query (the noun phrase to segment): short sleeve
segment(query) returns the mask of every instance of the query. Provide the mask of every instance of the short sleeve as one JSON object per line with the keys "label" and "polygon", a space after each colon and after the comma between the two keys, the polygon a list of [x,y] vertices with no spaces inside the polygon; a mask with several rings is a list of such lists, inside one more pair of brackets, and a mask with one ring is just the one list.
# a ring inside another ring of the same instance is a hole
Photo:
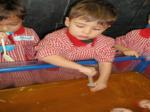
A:
{"label": "short sleeve", "polygon": [[57,38],[52,38],[51,35],[46,36],[41,42],[40,42],[36,48],[37,53],[36,58],[38,59],[49,56],[54,55],[58,55],[62,52],[63,48],[63,44],[62,46],[61,41]]}
{"label": "short sleeve", "polygon": [[116,38],[115,43],[116,44],[121,45],[125,47],[129,47],[127,46],[131,43],[130,40],[135,37],[133,37],[135,32],[136,33],[138,32],[134,31],[130,31],[132,32],[128,32],[127,34]]}
{"label": "short sleeve", "polygon": [[[98,46],[97,44],[95,51],[95,59],[99,62],[112,62],[114,59],[115,54],[115,50],[113,48],[114,44],[114,40],[112,39],[108,39],[102,43],[100,41]],[[104,45],[99,45],[101,44],[102,44]]]}

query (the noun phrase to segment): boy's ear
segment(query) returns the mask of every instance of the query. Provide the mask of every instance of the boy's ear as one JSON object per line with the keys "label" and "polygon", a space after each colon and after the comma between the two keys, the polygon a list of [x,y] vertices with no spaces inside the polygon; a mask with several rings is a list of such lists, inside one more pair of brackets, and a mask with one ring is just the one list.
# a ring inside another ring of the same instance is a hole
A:
{"label": "boy's ear", "polygon": [[70,23],[69,17],[66,17],[65,20],[65,26],[67,26],[68,27]]}

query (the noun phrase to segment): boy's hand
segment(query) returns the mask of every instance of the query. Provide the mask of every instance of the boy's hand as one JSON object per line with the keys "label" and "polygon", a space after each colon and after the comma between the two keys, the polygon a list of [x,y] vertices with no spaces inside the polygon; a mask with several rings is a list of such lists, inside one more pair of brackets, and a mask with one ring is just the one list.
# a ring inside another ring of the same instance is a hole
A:
{"label": "boy's hand", "polygon": [[135,56],[137,58],[140,56],[136,51],[132,50],[124,50],[123,53],[124,55],[131,56]]}
{"label": "boy's hand", "polygon": [[95,68],[93,67],[84,67],[86,66],[82,67],[79,71],[90,77],[94,77],[92,76],[96,75],[97,72]]}
{"label": "boy's hand", "polygon": [[104,89],[108,86],[107,85],[106,83],[98,82],[99,81],[95,82],[95,87],[94,87],[90,89],[92,92],[96,92]]}
{"label": "boy's hand", "polygon": [[139,105],[141,108],[150,110],[150,100],[146,99],[142,100],[139,102]]}
{"label": "boy's hand", "polygon": [[7,40],[7,36],[8,37],[6,33],[4,32],[0,32],[0,42],[1,44],[1,39],[4,38]]}
{"label": "boy's hand", "polygon": [[4,32],[0,32],[0,40],[3,38],[7,37],[7,34]]}

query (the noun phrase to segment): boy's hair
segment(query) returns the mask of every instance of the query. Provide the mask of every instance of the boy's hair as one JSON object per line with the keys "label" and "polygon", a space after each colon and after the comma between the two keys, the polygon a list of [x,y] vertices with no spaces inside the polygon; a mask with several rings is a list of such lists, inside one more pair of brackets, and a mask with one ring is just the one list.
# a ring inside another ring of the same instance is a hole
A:
{"label": "boy's hair", "polygon": [[87,20],[85,21],[90,21],[99,20],[99,23],[107,23],[111,22],[110,23],[114,21],[115,19],[116,21],[117,16],[117,12],[113,5],[107,2],[105,1],[107,0],[79,0],[81,1],[74,3],[76,4],[73,4],[68,16],[69,16],[70,19],[81,17],[81,18]]}
{"label": "boy's hair", "polygon": [[0,0],[0,21],[4,19],[6,19],[12,16],[13,15],[14,15],[20,18],[20,19],[24,19],[25,13],[25,9],[23,5],[21,4],[20,0]]}

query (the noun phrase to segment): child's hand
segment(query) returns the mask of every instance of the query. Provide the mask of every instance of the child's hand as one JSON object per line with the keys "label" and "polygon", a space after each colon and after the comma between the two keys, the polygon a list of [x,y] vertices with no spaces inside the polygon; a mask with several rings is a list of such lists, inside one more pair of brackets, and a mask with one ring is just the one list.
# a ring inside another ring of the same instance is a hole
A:
{"label": "child's hand", "polygon": [[4,32],[0,32],[0,41],[2,38],[6,38],[7,36],[8,35]]}
{"label": "child's hand", "polygon": [[88,76],[93,77],[95,74],[96,76],[97,71],[96,70],[94,67],[85,67],[85,66],[79,70],[81,72]]}
{"label": "child's hand", "polygon": [[99,81],[95,82],[95,87],[91,88],[90,90],[93,92],[99,91],[104,89],[108,86],[107,85],[106,83],[98,82]]}
{"label": "child's hand", "polygon": [[133,112],[133,111],[127,108],[126,108],[118,107],[120,108],[115,108],[110,111],[111,112]]}
{"label": "child's hand", "polygon": [[1,39],[4,38],[6,40],[8,40],[7,36],[8,38],[8,35],[4,32],[0,32],[0,45],[1,43]]}
{"label": "child's hand", "polygon": [[143,99],[145,100],[141,100],[139,103],[139,105],[142,109],[143,108],[150,110],[150,100],[146,99]]}
{"label": "child's hand", "polygon": [[136,51],[132,50],[124,50],[123,53],[124,55],[131,56],[135,56],[137,58],[140,56]]}

